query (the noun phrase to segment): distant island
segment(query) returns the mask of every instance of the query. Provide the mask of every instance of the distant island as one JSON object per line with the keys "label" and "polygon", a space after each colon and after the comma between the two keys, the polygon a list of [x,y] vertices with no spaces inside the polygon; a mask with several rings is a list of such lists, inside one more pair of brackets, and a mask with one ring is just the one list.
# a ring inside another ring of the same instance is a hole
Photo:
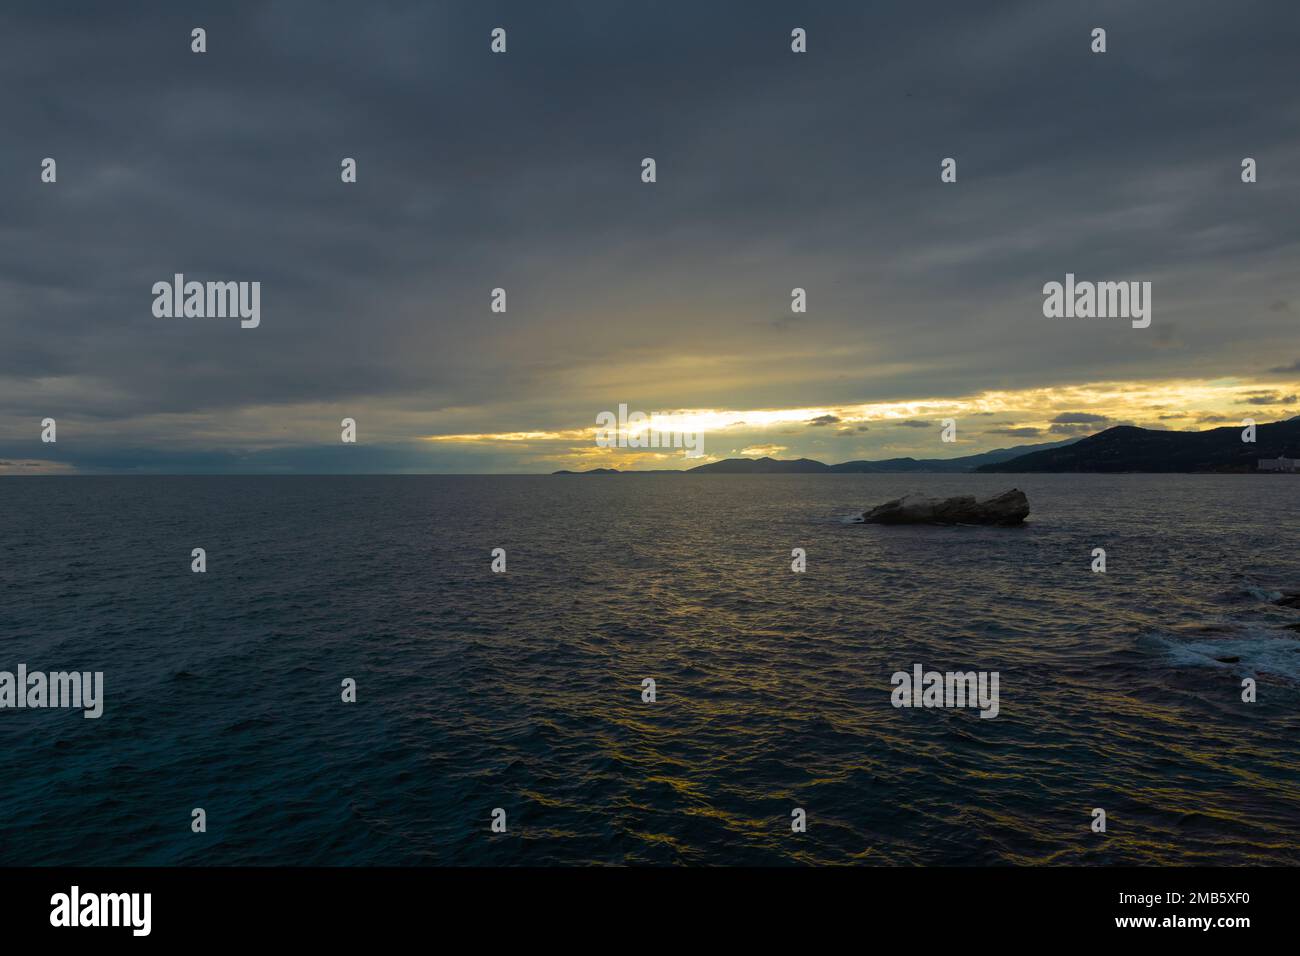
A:
{"label": "distant island", "polygon": [[1128,426],[1115,426],[1088,437],[1035,445],[1025,445],[948,459],[895,458],[877,461],[858,460],[832,465],[806,458],[790,460],[732,458],[684,470],[630,471],[602,468],[582,472],[558,471],[554,475],[608,475],[659,473],[688,474],[823,474],[972,473],[1254,473],[1264,471],[1292,471],[1300,454],[1300,416],[1286,421],[1256,426],[1255,443],[1242,441],[1243,426],[1231,426],[1196,432],[1169,431]]}

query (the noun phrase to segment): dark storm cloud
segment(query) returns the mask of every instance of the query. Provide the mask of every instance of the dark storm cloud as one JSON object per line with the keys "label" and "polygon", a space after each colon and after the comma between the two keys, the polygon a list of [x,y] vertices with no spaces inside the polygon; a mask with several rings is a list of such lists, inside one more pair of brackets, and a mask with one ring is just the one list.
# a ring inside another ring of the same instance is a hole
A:
{"label": "dark storm cloud", "polygon": [[1297,401],[1297,395],[1283,395],[1276,393],[1261,393],[1241,400],[1236,404],[1246,404],[1260,406],[1285,405],[1291,404]]}
{"label": "dark storm cloud", "polygon": [[[1275,305],[1294,298],[1297,192],[1285,172],[1300,165],[1293,84],[1300,18],[1292,4],[1078,3],[923,4],[579,3],[371,4],[280,3],[8,5],[0,15],[0,172],[0,453],[24,460],[55,452],[31,440],[43,415],[80,420],[81,440],[57,451],[103,467],[263,467],[313,467],[313,452],[292,449],[326,437],[345,413],[387,441],[356,450],[375,467],[450,467],[466,452],[402,442],[416,434],[576,427],[623,400],[647,409],[812,407],[1079,381],[1238,374],[1264,365],[1294,334],[1294,318]],[[1071,271],[1090,278],[1153,280],[1156,334],[1042,319],[1040,286]],[[178,271],[190,278],[262,281],[263,326],[152,317],[150,286]],[[809,314],[777,321],[794,285],[809,289]],[[1244,154],[1260,160],[1260,183],[1245,188],[1236,175]],[[789,28],[808,28],[810,54],[789,54]],[[1088,31],[1108,27],[1110,53],[1088,53]],[[508,27],[510,53],[491,56],[488,32]],[[958,158],[959,183],[939,184],[939,159]],[[641,157],[657,158],[659,183],[639,183]],[[39,160],[57,158],[59,183],[39,183]],[[208,54],[188,51],[192,26],[208,29]],[[358,159],[359,183],[338,182],[342,157]],[[490,289],[508,288],[509,312],[488,311]],[[1179,350],[1157,348],[1176,315]],[[496,450],[473,458],[494,465],[519,460]]]}
{"label": "dark storm cloud", "polygon": [[1005,427],[994,428],[986,430],[985,434],[996,435],[1004,435],[1020,437],[1029,437],[1036,436],[1041,434],[1041,429],[1031,426],[1015,427],[1009,426]]}
{"label": "dark storm cloud", "polygon": [[1108,421],[1107,416],[1090,413],[1063,413],[1056,416],[1051,420],[1054,423],[1066,424],[1079,423],[1096,423]]}

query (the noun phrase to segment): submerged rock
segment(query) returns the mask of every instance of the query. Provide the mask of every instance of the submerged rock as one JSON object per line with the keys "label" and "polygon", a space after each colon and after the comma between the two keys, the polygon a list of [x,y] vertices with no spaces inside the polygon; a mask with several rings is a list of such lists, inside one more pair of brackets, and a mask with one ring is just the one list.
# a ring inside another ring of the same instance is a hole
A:
{"label": "submerged rock", "polygon": [[1029,513],[1029,506],[1026,495],[1018,489],[1012,489],[981,501],[969,495],[940,499],[914,494],[879,505],[864,513],[862,520],[867,523],[898,524],[962,524],[1017,525],[1023,522]]}
{"label": "submerged rock", "polygon": [[1300,593],[1284,592],[1282,597],[1275,601],[1275,604],[1280,606],[1300,609]]}

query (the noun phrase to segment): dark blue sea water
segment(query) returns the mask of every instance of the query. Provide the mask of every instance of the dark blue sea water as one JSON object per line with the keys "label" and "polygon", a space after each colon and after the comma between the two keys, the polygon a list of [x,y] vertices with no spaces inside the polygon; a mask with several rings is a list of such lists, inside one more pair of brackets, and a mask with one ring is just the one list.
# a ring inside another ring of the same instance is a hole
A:
{"label": "dark blue sea water", "polygon": [[[604,477],[0,478],[0,670],[103,670],[106,704],[98,721],[69,710],[0,710],[0,864],[1031,864],[1273,864],[1300,862],[1300,630],[1300,612],[1271,602],[1300,584],[1300,481],[1286,476],[651,476]],[[1024,529],[880,527],[846,523],[844,517],[907,491],[993,493],[1014,483],[1027,490],[1033,511]],[[890,674],[918,663],[938,669],[999,671],[1001,713],[891,707]],[[791,548],[807,548],[808,572],[791,573]],[[1258,702],[1241,702],[1241,678],[1258,679]],[[190,572],[193,547],[207,549],[208,573]],[[507,834],[488,831],[494,807],[507,810]],[[507,549],[507,573],[490,573],[492,548]],[[791,833],[791,808],[807,810],[808,832]],[[1090,832],[1093,807],[1107,810],[1108,833]],[[1107,574],[1091,572],[1092,548],[1107,549]],[[191,833],[193,807],[207,810],[208,833]],[[357,680],[358,703],[341,702],[340,681]],[[657,680],[658,701],[641,702],[642,678]]]}

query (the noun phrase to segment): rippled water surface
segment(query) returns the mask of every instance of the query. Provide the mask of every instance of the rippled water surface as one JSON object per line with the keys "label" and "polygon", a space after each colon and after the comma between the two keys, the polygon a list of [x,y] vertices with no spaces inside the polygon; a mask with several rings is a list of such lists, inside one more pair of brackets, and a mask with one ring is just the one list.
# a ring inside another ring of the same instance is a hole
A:
{"label": "rippled water surface", "polygon": [[[1273,604],[1283,590],[1300,590],[1300,480],[1286,476],[644,476],[597,477],[8,478],[0,481],[0,670],[103,670],[106,713],[96,721],[69,710],[0,710],[0,864],[553,864],[558,863],[1217,864],[1300,863],[1300,611]],[[1027,490],[1033,511],[1025,528],[890,528],[848,523],[844,518],[905,491],[993,493],[1013,484]],[[1000,713],[891,707],[890,674],[913,666],[1000,672]],[[507,810],[508,834],[489,833],[492,808]],[[191,548],[207,549],[208,573],[190,573]],[[791,808],[807,809],[808,833],[790,833]],[[190,833],[192,807],[208,811],[208,833]],[[356,678],[359,703],[341,703],[340,681]],[[1108,833],[1090,832],[1092,807],[1106,808]],[[490,573],[492,548],[507,549],[508,572]],[[807,549],[807,573],[790,572],[793,547]],[[1258,702],[1241,702],[1242,678],[1258,680]],[[1107,549],[1107,574],[1091,572],[1093,548]],[[658,702],[641,703],[644,677],[656,679]]]}

